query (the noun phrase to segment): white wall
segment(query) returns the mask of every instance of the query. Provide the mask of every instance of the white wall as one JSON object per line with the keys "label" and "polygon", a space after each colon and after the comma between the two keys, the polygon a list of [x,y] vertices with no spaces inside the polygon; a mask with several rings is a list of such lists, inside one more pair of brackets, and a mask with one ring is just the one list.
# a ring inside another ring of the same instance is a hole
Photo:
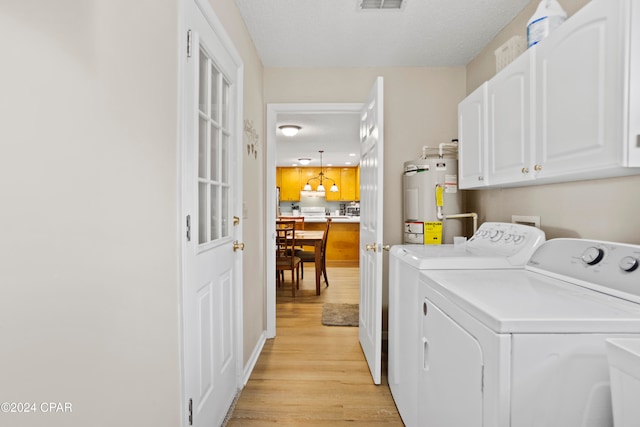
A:
{"label": "white wall", "polygon": [[[265,308],[266,294],[265,253],[271,253],[265,249],[265,189],[264,185],[265,139],[265,121],[266,109],[263,97],[263,67],[244,23],[234,2],[230,1],[209,1],[233,41],[244,62],[244,120],[253,126],[255,138],[251,138],[245,131],[243,151],[243,197],[245,208],[241,221],[245,246],[243,253],[244,265],[243,273],[244,347],[244,362],[247,363],[266,328],[266,319]],[[247,151],[247,144],[254,145],[253,150]]]}
{"label": "white wall", "polygon": [[0,9],[0,193],[3,202],[0,211],[0,402],[33,402],[47,402],[70,402],[73,412],[65,414],[0,414],[1,426],[178,426],[180,421],[179,282],[177,228],[177,41],[178,9],[176,0],[60,0],[56,1],[3,1]]}
{"label": "white wall", "polygon": [[[541,226],[547,234],[547,238],[566,237],[575,237],[615,241],[640,244],[640,200],[637,196],[640,185],[640,176],[627,177],[498,190],[483,190],[467,192],[467,202],[471,209],[477,210],[480,215],[480,221],[511,221],[511,214],[530,215],[539,215],[541,219]],[[530,4],[467,66],[467,93],[471,92],[483,82],[495,75],[495,58],[494,51],[513,35],[526,35],[526,23],[535,10],[539,0],[532,0]],[[588,3],[588,0],[559,0],[564,9],[571,15]]]}

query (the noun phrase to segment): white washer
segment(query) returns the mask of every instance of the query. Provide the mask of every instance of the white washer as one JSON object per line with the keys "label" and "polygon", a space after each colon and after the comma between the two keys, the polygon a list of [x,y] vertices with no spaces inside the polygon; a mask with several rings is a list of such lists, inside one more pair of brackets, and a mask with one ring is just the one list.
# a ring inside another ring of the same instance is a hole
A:
{"label": "white washer", "polygon": [[552,427],[585,426],[609,427],[613,425],[608,362],[605,343],[608,338],[640,337],[640,246],[576,239],[552,239],[537,248],[524,270],[473,270],[423,271],[420,278],[419,291],[422,319],[418,364],[412,368],[420,380],[416,393],[419,397],[419,425],[429,426],[500,427]]}
{"label": "white washer", "polygon": [[522,269],[535,249],[545,241],[545,235],[542,230],[524,225],[508,223],[488,222],[481,225],[472,238],[463,245],[400,245],[391,247],[389,268],[388,380],[393,397],[405,425],[409,427],[420,425],[418,421],[418,410],[419,398],[416,392],[418,385],[418,372],[415,367],[419,365],[419,352],[421,348],[419,344],[421,313],[413,308],[422,303],[418,296],[419,272],[426,270],[455,269]]}

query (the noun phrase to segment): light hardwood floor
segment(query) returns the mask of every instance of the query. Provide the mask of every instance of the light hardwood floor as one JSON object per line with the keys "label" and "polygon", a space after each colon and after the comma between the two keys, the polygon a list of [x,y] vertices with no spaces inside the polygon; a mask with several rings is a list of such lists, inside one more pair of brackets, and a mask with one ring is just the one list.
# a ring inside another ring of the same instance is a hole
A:
{"label": "light hardwood floor", "polygon": [[273,425],[314,427],[319,426],[403,426],[384,376],[382,385],[374,385],[358,340],[358,327],[323,326],[321,322],[323,302],[359,303],[359,269],[355,267],[328,267],[329,288],[322,284],[321,296],[315,296],[314,274],[312,265],[305,264],[305,277],[295,298],[291,296],[290,280],[285,281],[284,287],[277,290],[277,337],[266,343],[248,383],[242,392],[228,423],[227,427]]}

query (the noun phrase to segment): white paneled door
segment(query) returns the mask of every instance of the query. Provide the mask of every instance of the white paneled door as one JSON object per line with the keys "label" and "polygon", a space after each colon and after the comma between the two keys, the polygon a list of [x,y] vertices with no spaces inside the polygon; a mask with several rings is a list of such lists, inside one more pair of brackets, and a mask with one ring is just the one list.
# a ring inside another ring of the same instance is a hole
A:
{"label": "white paneled door", "polygon": [[383,77],[378,77],[361,112],[360,135],[361,148],[360,247],[360,288],[359,321],[359,339],[375,384],[380,384],[381,378],[382,314],[382,282],[383,260],[382,256],[383,222],[383,96]]}
{"label": "white paneled door", "polygon": [[221,26],[208,6],[196,0],[185,0],[185,11],[187,38],[185,45],[182,164],[182,217],[184,226],[182,238],[183,278],[182,291],[184,398],[185,413],[182,425],[207,426],[220,425],[241,385],[241,269],[242,258],[237,241],[241,241],[242,226],[233,217],[239,216],[242,185],[240,181],[241,159],[240,145],[242,140],[239,109],[241,94],[241,67],[236,54],[225,46],[225,38],[220,36]]}

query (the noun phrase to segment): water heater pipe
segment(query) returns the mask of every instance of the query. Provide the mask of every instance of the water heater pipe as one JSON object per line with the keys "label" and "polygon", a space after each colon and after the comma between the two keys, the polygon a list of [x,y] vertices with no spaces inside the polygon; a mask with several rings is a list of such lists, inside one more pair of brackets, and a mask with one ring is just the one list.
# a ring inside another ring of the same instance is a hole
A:
{"label": "water heater pipe", "polygon": [[[439,158],[443,158],[443,148],[446,146],[452,147],[457,149],[458,145],[458,141],[459,140],[455,139],[448,143],[443,143],[439,144]],[[423,149],[424,151],[424,146]]]}
{"label": "water heater pipe", "polygon": [[467,218],[472,218],[473,220],[473,234],[475,234],[477,230],[477,220],[478,216],[477,213],[471,212],[472,213],[453,214],[444,216],[445,219]]}

